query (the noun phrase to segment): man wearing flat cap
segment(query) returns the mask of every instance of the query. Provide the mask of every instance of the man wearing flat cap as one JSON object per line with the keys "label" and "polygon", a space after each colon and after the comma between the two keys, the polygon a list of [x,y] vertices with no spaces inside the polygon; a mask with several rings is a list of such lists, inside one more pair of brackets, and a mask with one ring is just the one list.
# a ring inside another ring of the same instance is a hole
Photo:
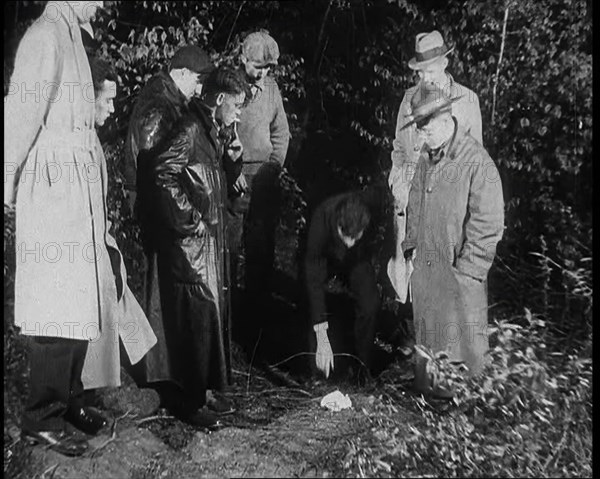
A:
{"label": "man wearing flat cap", "polygon": [[438,30],[416,35],[415,54],[407,66],[418,73],[420,80],[416,85],[406,91],[398,112],[395,136],[391,157],[392,165],[388,180],[394,199],[394,205],[396,240],[396,253],[388,263],[388,275],[396,291],[399,302],[406,303],[408,296],[408,283],[413,266],[403,258],[399,246],[405,237],[406,223],[406,209],[411,182],[423,143],[414,125],[406,126],[410,120],[412,100],[425,94],[430,87],[437,87],[454,100],[451,107],[452,113],[457,119],[462,128],[471,133],[474,139],[482,144],[482,135],[481,116],[478,97],[473,91],[455,81],[446,70],[448,63],[447,55],[454,49],[448,47]]}
{"label": "man wearing flat cap", "polygon": [[[168,344],[165,339],[165,322],[172,319],[163,317],[159,287],[159,281],[164,280],[158,267],[157,256],[157,248],[163,233],[157,223],[155,197],[152,193],[154,184],[151,166],[171,139],[173,126],[189,111],[188,102],[195,95],[200,95],[203,81],[215,67],[206,52],[197,46],[187,45],[177,50],[171,59],[168,71],[161,71],[148,81],[138,96],[130,121],[126,142],[125,174],[126,188],[131,192],[132,206],[139,224],[144,253],[144,296],[141,303],[158,340],[157,344],[143,360],[141,366],[132,372],[136,381],[142,384],[159,383],[169,385],[173,379],[168,360],[169,355]],[[171,395],[172,387],[159,389],[163,402],[170,399],[163,396]]]}
{"label": "man wearing flat cap", "polygon": [[[433,352],[446,351],[451,361],[464,364],[469,375],[479,374],[484,366],[484,355],[488,348],[487,325],[487,276],[504,229],[504,207],[501,181],[495,164],[479,141],[463,127],[453,111],[459,99],[449,96],[440,88],[433,86],[420,95],[411,99],[412,118],[403,128],[414,128],[424,141],[410,190],[407,209],[407,235],[401,246],[404,258],[414,261],[414,270],[410,279],[416,338],[416,344],[424,346]],[[417,348],[415,379],[414,385],[417,392],[445,398],[452,397],[452,391],[429,375],[427,364],[430,358]]]}
{"label": "man wearing flat cap", "polygon": [[[247,315],[257,319],[266,317],[268,308],[269,286],[274,263],[275,231],[279,213],[279,176],[286,157],[290,137],[288,123],[280,90],[274,78],[268,75],[269,69],[278,63],[279,51],[277,43],[265,30],[251,33],[243,40],[240,58],[242,71],[250,86],[251,97],[247,101],[247,106],[242,111],[238,128],[239,137],[244,147],[242,173],[234,185],[235,189],[229,235],[233,278],[237,278],[237,264],[243,236],[245,258],[245,278]],[[264,325],[251,323],[252,329],[247,346],[252,350],[258,331]],[[249,317],[242,319],[247,325]]]}

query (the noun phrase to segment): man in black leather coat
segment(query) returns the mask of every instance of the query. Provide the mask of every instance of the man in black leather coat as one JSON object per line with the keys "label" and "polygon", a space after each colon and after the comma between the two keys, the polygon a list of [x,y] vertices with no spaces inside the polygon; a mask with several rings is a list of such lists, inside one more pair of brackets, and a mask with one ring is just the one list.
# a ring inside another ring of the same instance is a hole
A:
{"label": "man in black leather coat", "polygon": [[[207,402],[207,390],[222,391],[229,382],[230,371],[228,358],[229,320],[226,294],[227,276],[227,253],[225,235],[227,184],[223,166],[224,154],[231,163],[241,165],[242,146],[238,138],[228,144],[226,153],[218,131],[237,121],[245,98],[246,86],[243,77],[233,70],[221,68],[212,72],[206,79],[202,101],[195,99],[190,100],[189,110],[173,128],[171,138],[165,140],[164,150],[149,161],[152,220],[159,273],[164,342],[153,349],[151,354],[162,366],[160,374],[147,378],[154,381],[167,380],[172,386],[166,405],[179,418],[195,426],[211,426],[214,422],[212,414],[203,407]],[[223,398],[213,401],[213,412],[233,412],[231,408]],[[215,411],[217,403],[221,410]]]}
{"label": "man in black leather coat", "polygon": [[[156,256],[155,230],[153,205],[149,187],[152,183],[148,166],[160,151],[164,150],[166,140],[171,139],[172,128],[188,110],[188,103],[195,92],[200,93],[204,78],[214,67],[205,51],[195,46],[186,46],[179,49],[171,59],[168,71],[161,71],[149,80],[137,98],[129,124],[127,135],[124,167],[125,185],[130,194],[131,207],[138,221],[145,255],[143,261],[144,290],[141,304],[158,339],[157,348],[164,348],[165,340],[162,330],[162,317]],[[144,384],[165,378],[165,366],[163,358],[155,354],[146,358],[131,372],[138,383]]]}

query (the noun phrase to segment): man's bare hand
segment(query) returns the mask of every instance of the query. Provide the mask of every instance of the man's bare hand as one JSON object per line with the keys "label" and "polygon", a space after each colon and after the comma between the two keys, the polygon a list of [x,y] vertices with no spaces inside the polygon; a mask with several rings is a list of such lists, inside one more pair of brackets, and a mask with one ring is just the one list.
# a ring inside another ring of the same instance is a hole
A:
{"label": "man's bare hand", "polygon": [[328,338],[326,330],[317,331],[316,367],[321,370],[327,379],[330,372],[334,370],[334,364],[333,353]]}
{"label": "man's bare hand", "polygon": [[244,175],[240,174],[233,186],[234,190],[238,193],[244,194],[243,193],[247,192],[248,188],[248,186]]}

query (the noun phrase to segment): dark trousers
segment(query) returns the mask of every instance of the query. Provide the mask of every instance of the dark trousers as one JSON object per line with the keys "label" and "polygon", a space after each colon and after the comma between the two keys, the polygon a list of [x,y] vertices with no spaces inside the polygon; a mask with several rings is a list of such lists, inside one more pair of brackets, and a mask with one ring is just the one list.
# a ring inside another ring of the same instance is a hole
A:
{"label": "dark trousers", "polygon": [[[361,362],[345,357],[334,357],[334,368],[343,370],[346,365],[358,364],[362,366],[361,361],[367,369],[371,369],[377,316],[380,305],[380,300],[374,268],[369,262],[360,262],[339,273],[339,278],[347,289],[346,293],[336,294],[326,294],[326,301],[328,312],[328,337],[334,354],[344,353],[356,355]],[[309,333],[309,346],[312,352],[316,351],[316,336],[311,326]],[[311,360],[313,371],[315,361]]]}
{"label": "dark trousers", "polygon": [[[281,195],[279,182],[280,166],[274,163],[265,163],[253,177],[247,178],[249,190],[244,196],[236,199],[233,203],[234,207],[229,217],[228,235],[231,263],[231,274],[234,291],[233,295],[237,300],[233,308],[234,324],[243,323],[247,349],[252,349],[261,329],[265,327],[265,322],[269,315],[270,286],[274,267],[275,245],[275,235],[280,211]],[[242,247],[244,252],[244,276],[245,292],[243,300],[235,289],[238,272],[240,255]],[[242,313],[245,318],[239,318]]]}
{"label": "dark trousers", "polygon": [[246,271],[245,278],[246,289],[252,296],[268,295],[271,277],[273,272],[275,247],[275,234],[280,212],[281,195],[279,185],[279,175],[282,167],[273,163],[267,163],[261,167],[252,180],[252,194],[247,215],[245,222],[243,235]]}
{"label": "dark trousers", "polygon": [[31,337],[29,357],[30,365],[30,384],[29,397],[25,406],[22,418],[22,428],[33,431],[62,430],[65,424],[63,417],[69,407],[83,407],[83,385],[81,379],[81,374],[88,345],[87,341],[61,338],[41,337]]}

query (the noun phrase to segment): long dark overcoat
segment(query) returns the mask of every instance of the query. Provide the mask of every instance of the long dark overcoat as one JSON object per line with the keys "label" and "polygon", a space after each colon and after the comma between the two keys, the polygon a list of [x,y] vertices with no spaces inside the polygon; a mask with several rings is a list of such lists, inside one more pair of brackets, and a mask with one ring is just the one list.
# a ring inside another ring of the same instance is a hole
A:
{"label": "long dark overcoat", "polygon": [[[187,100],[167,72],[159,72],[149,80],[138,96],[130,119],[127,133],[123,172],[125,179],[125,186],[130,190],[137,192],[135,215],[139,225],[144,252],[141,268],[143,277],[143,295],[140,302],[157,337],[159,346],[165,342],[162,325],[163,317],[161,303],[155,238],[158,238],[154,216],[152,164],[158,154],[165,149],[172,138],[172,129],[188,110]],[[134,377],[140,383],[145,383],[148,377],[147,370],[161,369],[161,359],[155,353],[131,371]]]}
{"label": "long dark overcoat", "polygon": [[158,336],[164,338],[147,356],[146,378],[148,382],[166,380],[178,383],[189,396],[201,399],[207,389],[221,389],[229,382],[229,311],[226,293],[226,267],[227,255],[225,237],[226,182],[221,162],[223,151],[210,111],[201,104],[193,104],[192,108],[173,129],[173,138],[167,142],[165,150],[152,160],[154,226],[163,321]]}
{"label": "long dark overcoat", "polygon": [[487,323],[487,276],[495,255],[496,246],[502,236],[504,227],[504,210],[502,188],[498,170],[482,145],[458,125],[455,135],[444,157],[437,163],[431,162],[426,147],[420,156],[409,195],[407,237],[403,244],[403,251],[415,246],[414,270],[411,281],[416,338],[417,343],[431,348],[434,352],[447,350],[451,359],[464,362],[472,375],[480,372],[484,364],[484,353],[488,350]]}

